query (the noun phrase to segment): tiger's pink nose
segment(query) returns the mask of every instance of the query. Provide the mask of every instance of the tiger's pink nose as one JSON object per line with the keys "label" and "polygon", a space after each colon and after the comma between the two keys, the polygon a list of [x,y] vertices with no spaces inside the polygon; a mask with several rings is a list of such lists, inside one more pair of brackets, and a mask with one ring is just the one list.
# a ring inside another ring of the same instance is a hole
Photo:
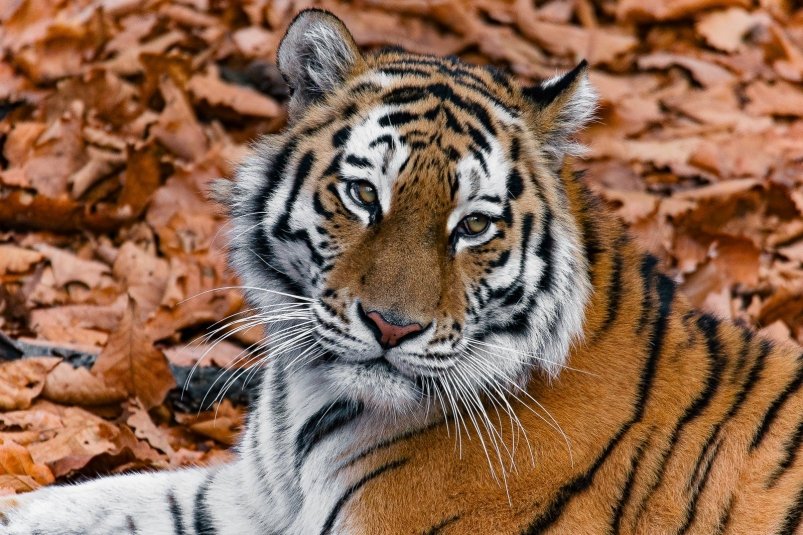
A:
{"label": "tiger's pink nose", "polygon": [[372,331],[382,347],[386,349],[394,347],[400,344],[403,340],[411,338],[422,331],[423,327],[418,323],[412,323],[401,325],[387,321],[379,311],[372,311],[365,314],[364,321]]}

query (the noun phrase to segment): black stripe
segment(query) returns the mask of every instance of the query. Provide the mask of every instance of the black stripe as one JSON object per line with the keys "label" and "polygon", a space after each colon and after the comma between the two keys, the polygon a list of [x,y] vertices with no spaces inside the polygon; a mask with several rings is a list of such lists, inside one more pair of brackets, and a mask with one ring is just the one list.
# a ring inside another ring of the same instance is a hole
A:
{"label": "black stripe", "polygon": [[138,535],[138,529],[137,525],[133,516],[129,514],[125,516],[126,526],[127,530],[128,528],[129,535]]}
{"label": "black stripe", "polygon": [[326,209],[323,205],[321,199],[320,193],[317,189],[313,195],[313,208],[317,214],[326,219],[331,219],[334,215],[334,213]]}
{"label": "black stripe", "polygon": [[715,535],[722,535],[725,531],[730,521],[733,506],[734,498],[733,494],[731,494],[717,524]]}
{"label": "black stripe", "polygon": [[464,134],[465,130],[460,122],[449,109],[449,108],[444,106],[441,110],[444,115],[446,119],[446,127],[451,130],[458,134]]}
{"label": "black stripe", "polygon": [[388,448],[398,443],[417,436],[443,424],[445,420],[439,420],[419,429],[411,430],[379,442],[372,446],[359,452],[348,459],[344,463],[338,467],[336,471],[339,472],[344,469],[352,466],[363,459],[377,452]]}
{"label": "black stripe", "polygon": [[[492,149],[490,144],[487,139],[484,133],[470,125],[467,124],[468,135],[472,138],[473,142],[481,149],[487,153],[491,153]],[[483,166],[482,163],[484,160],[484,156],[481,154],[478,156],[483,158],[481,163],[484,168],[483,170],[487,173],[487,163]],[[477,157],[477,153],[475,153],[475,157]]]}
{"label": "black stripe", "polygon": [[294,205],[302,186],[303,181],[306,179],[315,161],[315,157],[311,150],[303,155],[296,168],[295,177],[286,202],[284,211],[282,215],[276,223],[272,231],[275,236],[282,238],[290,236],[289,221],[290,215],[293,211]]}
{"label": "black stripe", "polygon": [[742,341],[742,347],[738,356],[736,365],[732,371],[730,380],[731,384],[735,384],[745,365],[752,345],[753,335],[751,330],[747,329],[741,329]]}
{"label": "black stripe", "polygon": [[583,172],[577,172],[573,176],[577,182],[581,195],[582,235],[584,255],[588,263],[589,279],[594,279],[591,275],[596,265],[598,256],[602,253],[603,249],[596,226],[598,221],[592,215],[601,210],[599,200],[593,195],[582,181]]}
{"label": "black stripe", "polygon": [[654,278],[655,270],[658,260],[654,255],[645,255],[642,259],[640,270],[642,281],[642,289],[643,293],[641,309],[641,313],[637,329],[637,333],[641,333],[649,321],[649,314],[652,308],[652,286]]}
{"label": "black stripe", "polygon": [[519,112],[509,107],[488,89],[487,81],[463,68],[458,64],[447,64],[443,62],[443,58],[423,59],[406,59],[381,66],[381,71],[393,75],[405,76],[409,75],[431,77],[434,73],[426,70],[412,68],[417,66],[430,67],[450,77],[450,82],[458,84],[464,88],[475,92],[515,117],[520,116]]}
{"label": "black stripe", "polygon": [[536,518],[532,522],[522,534],[527,535],[533,535],[542,532],[559,518],[568,502],[574,495],[584,491],[590,486],[596,473],[603,464],[622,438],[643,416],[646,407],[666,332],[671,305],[674,300],[675,286],[668,277],[659,277],[657,284],[657,292],[659,297],[658,314],[651,337],[650,352],[647,360],[642,370],[635,399],[633,403],[634,412],[631,418],[621,426],[586,472],[579,475],[559,489],[551,503],[547,505],[543,514]]}
{"label": "black stripe", "polygon": [[552,232],[552,226],[553,216],[551,210],[546,210],[542,231],[541,239],[536,250],[536,254],[544,263],[541,276],[538,282],[538,288],[539,292],[548,291],[552,289],[554,283],[553,262],[553,257],[555,242]]}
{"label": "black stripe", "polygon": [[776,468],[770,476],[767,483],[766,488],[773,488],[777,482],[784,474],[795,462],[803,441],[803,420],[800,420],[797,425],[793,434],[788,439],[785,445],[783,457]]}
{"label": "black stripe", "polygon": [[372,480],[389,471],[394,470],[399,468],[408,462],[409,458],[402,458],[384,465],[369,473],[347,489],[336,502],[326,519],[321,530],[321,535],[325,535],[330,533],[334,525],[341,510],[346,503],[355,493]]}
{"label": "black stripe", "polygon": [[403,86],[394,88],[382,96],[383,103],[390,105],[410,104],[427,98],[432,95],[429,95],[422,86]]}
{"label": "black stripe", "polygon": [[[721,352],[721,346],[717,332],[719,320],[709,314],[702,314],[697,321],[697,325],[706,337],[709,360],[713,360],[708,370],[705,384],[703,389],[687,408],[682,416],[675,425],[669,437],[668,446],[662,453],[659,463],[659,468],[655,478],[649,489],[643,496],[637,509],[637,516],[642,514],[649,500],[661,484],[669,462],[682,433],[682,429],[701,414],[708,405],[719,386],[726,361]],[[720,422],[712,429],[707,446],[711,444],[719,432],[722,422]],[[742,401],[737,400],[731,408],[726,419],[734,414]],[[702,462],[699,457],[698,463]]]}
{"label": "black stripe", "polygon": [[635,453],[631,458],[630,464],[622,490],[620,497],[616,504],[611,522],[611,528],[610,532],[616,534],[620,532],[621,526],[621,522],[624,509],[630,498],[635,480],[635,476],[641,461],[646,451],[647,440],[643,440],[638,446]]}
{"label": "black stripe", "polygon": [[414,121],[420,118],[419,116],[406,111],[397,111],[389,113],[378,120],[379,126],[388,127],[388,126],[397,127]]}
{"label": "black stripe", "polygon": [[608,286],[608,301],[606,311],[605,319],[597,335],[598,336],[608,331],[617,318],[620,306],[622,291],[622,283],[623,257],[622,248],[627,240],[626,234],[621,234],[613,243],[612,248],[613,258],[613,262],[610,279]]}
{"label": "black stripe", "polygon": [[194,528],[196,535],[215,535],[217,531],[206,501],[206,496],[213,483],[215,472],[210,472],[204,481],[199,487],[195,495],[194,502]]}
{"label": "black stripe", "polygon": [[791,535],[801,524],[801,517],[803,517],[803,486],[801,486],[795,499],[785,516],[784,522],[777,534],[780,535]]}
{"label": "black stripe", "polygon": [[721,441],[717,443],[707,461],[704,470],[697,483],[692,489],[691,495],[685,508],[685,516],[683,524],[677,531],[678,535],[686,534],[696,518],[697,506],[700,497],[705,488],[713,466],[721,447],[722,443]]}
{"label": "black stripe", "polygon": [[350,136],[351,131],[351,127],[347,125],[339,129],[333,134],[332,138],[332,142],[333,148],[337,149],[341,148],[348,140]]}
{"label": "black stripe", "polygon": [[173,533],[176,535],[186,535],[186,531],[184,525],[182,511],[179,503],[178,502],[173,489],[170,489],[167,494],[167,499],[172,522],[173,524]]}
{"label": "black stripe", "polygon": [[255,213],[264,211],[268,202],[279,185],[282,181],[285,175],[285,171],[290,158],[297,148],[298,140],[295,138],[290,138],[269,164],[269,169],[267,173],[267,178],[258,194],[254,198],[255,205],[249,208],[245,213]]}
{"label": "black stripe", "polygon": [[756,431],[751,442],[750,451],[752,451],[758,447],[762,441],[770,427],[777,417],[781,408],[790,396],[799,390],[803,381],[803,366],[801,366],[792,382],[774,399],[765,414],[759,427]]}
{"label": "black stripe", "polygon": [[520,157],[520,140],[516,137],[511,138],[509,154],[512,162],[517,163]]}
{"label": "black stripe", "polygon": [[369,143],[369,148],[374,148],[380,144],[383,144],[392,149],[396,146],[393,137],[389,134],[384,134],[379,136]]}
{"label": "black stripe", "polygon": [[[489,293],[488,300],[493,300],[500,299],[504,300],[511,294],[515,292],[522,287],[523,283],[522,277],[525,271],[527,256],[527,250],[532,230],[533,215],[528,213],[523,216],[522,229],[522,236],[520,242],[520,255],[519,268],[517,273],[513,280],[516,282],[511,286],[493,289]],[[499,318],[506,324],[510,323],[507,318]]]}
{"label": "black stripe", "polygon": [[296,469],[298,470],[313,448],[321,441],[339,428],[352,421],[360,415],[363,409],[362,403],[349,400],[338,400],[320,409],[305,422],[300,429],[296,438]]}
{"label": "black stripe", "polygon": [[523,181],[519,172],[514,168],[509,172],[507,179],[507,188],[508,194],[510,199],[516,199],[522,194],[523,190]]}
{"label": "black stripe", "polygon": [[349,164],[355,167],[362,169],[373,168],[371,161],[364,157],[353,154],[348,154],[345,159],[345,163]]}
{"label": "black stripe", "polygon": [[423,531],[423,535],[437,535],[441,533],[445,527],[449,525],[454,523],[460,519],[460,515],[454,515],[441,521],[424,532]]}

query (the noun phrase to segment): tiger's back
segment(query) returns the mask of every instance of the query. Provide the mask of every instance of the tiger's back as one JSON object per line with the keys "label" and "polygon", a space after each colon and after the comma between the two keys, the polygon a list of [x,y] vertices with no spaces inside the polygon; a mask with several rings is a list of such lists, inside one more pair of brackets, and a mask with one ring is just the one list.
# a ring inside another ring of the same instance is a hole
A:
{"label": "tiger's back", "polygon": [[218,469],[105,479],[83,486],[34,493],[7,504],[6,523],[10,533],[121,532],[190,533],[354,533],[795,533],[803,516],[803,462],[799,457],[803,435],[803,361],[799,349],[775,345],[735,325],[693,310],[649,255],[644,255],[572,170],[573,133],[594,115],[594,97],[583,66],[534,87],[522,87],[502,73],[448,59],[388,50],[362,56],[343,24],[327,12],[310,10],[296,18],[279,50],[279,66],[294,90],[287,131],[262,141],[232,183],[223,182],[216,193],[232,216],[231,264],[241,275],[252,305],[263,312],[272,349],[235,463]]}

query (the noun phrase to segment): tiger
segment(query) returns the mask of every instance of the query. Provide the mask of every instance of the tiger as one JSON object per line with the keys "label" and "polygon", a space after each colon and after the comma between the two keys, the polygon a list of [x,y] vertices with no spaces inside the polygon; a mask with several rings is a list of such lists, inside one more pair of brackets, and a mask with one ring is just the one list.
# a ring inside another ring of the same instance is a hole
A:
{"label": "tiger", "polygon": [[212,195],[231,215],[230,258],[271,346],[261,368],[260,387],[232,463],[212,467],[114,476],[2,499],[3,534],[474,534],[607,533],[650,534],[800,534],[803,511],[803,357],[799,349],[775,343],[729,321],[694,309],[651,255],[643,253],[573,168],[582,150],[575,134],[595,116],[596,100],[585,61],[568,72],[530,86],[497,69],[393,48],[362,53],[344,24],[330,12],[314,9],[301,12],[289,27],[278,49],[278,66],[292,90],[286,130],[258,141],[231,181],[217,182]]}

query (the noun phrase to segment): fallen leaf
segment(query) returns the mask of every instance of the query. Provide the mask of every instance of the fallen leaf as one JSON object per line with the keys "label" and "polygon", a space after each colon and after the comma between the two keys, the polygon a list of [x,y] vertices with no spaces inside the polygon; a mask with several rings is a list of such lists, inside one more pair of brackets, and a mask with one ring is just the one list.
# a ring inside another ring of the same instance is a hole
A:
{"label": "fallen leaf", "polygon": [[49,357],[37,357],[0,362],[0,410],[16,410],[28,408],[31,404],[32,400],[38,396],[44,387],[46,378],[49,372],[60,362],[61,358]]}
{"label": "fallen leaf", "polygon": [[103,276],[110,274],[110,267],[98,261],[83,259],[69,251],[48,245],[42,244],[35,248],[48,259],[52,268],[56,285],[63,287],[74,282],[79,282],[90,288],[100,287],[103,281]]}
{"label": "fallen leaf", "polygon": [[127,392],[119,388],[110,387],[101,379],[84,367],[76,367],[67,362],[61,362],[47,375],[42,393],[42,398],[59,404],[86,406],[106,405],[124,400],[127,396]]}
{"label": "fallen leaf", "polygon": [[280,116],[283,109],[273,100],[252,89],[228,83],[221,79],[217,69],[211,67],[204,73],[195,75],[189,80],[187,88],[196,100],[204,101],[213,106],[221,106],[240,114],[250,116],[270,118]]}
{"label": "fallen leaf", "polygon": [[764,81],[756,81],[746,88],[746,95],[751,100],[746,109],[750,113],[756,115],[774,115],[803,117],[803,91],[799,86],[783,81],[778,81],[774,84],[770,84]]}
{"label": "fallen leaf", "polygon": [[205,153],[208,146],[206,137],[185,94],[171,77],[164,75],[161,80],[159,87],[166,104],[157,122],[152,128],[153,135],[167,148],[181,158],[190,161]]}
{"label": "fallen leaf", "polygon": [[35,264],[39,263],[44,257],[40,252],[9,244],[0,244],[0,275],[14,273],[22,273],[27,271]]}
{"label": "fallen leaf", "polygon": [[132,242],[124,242],[120,248],[113,266],[113,275],[125,285],[129,295],[136,303],[138,308],[144,319],[154,312],[161,302],[167,285],[169,273],[169,266],[167,261],[151,252],[146,252]]}
{"label": "fallen leaf", "polygon": [[734,52],[741,47],[744,36],[756,26],[760,24],[769,24],[769,18],[754,15],[742,8],[734,7],[727,10],[715,11],[702,15],[696,23],[696,30],[706,41],[710,46],[726,52]]}
{"label": "fallen leaf", "polygon": [[16,492],[26,492],[35,490],[41,486],[53,483],[55,479],[53,474],[47,466],[35,463],[26,448],[11,441],[0,442],[0,487],[12,489]]}
{"label": "fallen leaf", "polygon": [[153,340],[148,337],[135,301],[129,298],[128,306],[117,328],[110,336],[108,342],[92,368],[92,372],[103,379],[108,386],[126,391],[129,395],[138,397],[145,407],[149,409],[162,403],[166,394],[175,384],[164,354],[153,345]]}
{"label": "fallen leaf", "polygon": [[638,60],[638,64],[641,69],[666,69],[672,66],[679,66],[689,71],[694,79],[704,86],[709,87],[724,84],[728,84],[734,81],[734,76],[726,69],[711,62],[689,56],[677,54],[659,52],[642,56]]}
{"label": "fallen leaf", "polygon": [[137,438],[147,441],[153,447],[170,456],[174,455],[174,450],[170,445],[167,436],[163,430],[156,426],[148,413],[138,401],[134,400],[127,403],[126,407],[130,413],[126,422],[134,431]]}
{"label": "fallen leaf", "polygon": [[663,21],[679,19],[703,10],[715,7],[738,6],[746,8],[750,7],[750,0],[667,0],[655,1],[633,0],[621,0],[616,7],[616,13],[619,20],[632,21]]}

